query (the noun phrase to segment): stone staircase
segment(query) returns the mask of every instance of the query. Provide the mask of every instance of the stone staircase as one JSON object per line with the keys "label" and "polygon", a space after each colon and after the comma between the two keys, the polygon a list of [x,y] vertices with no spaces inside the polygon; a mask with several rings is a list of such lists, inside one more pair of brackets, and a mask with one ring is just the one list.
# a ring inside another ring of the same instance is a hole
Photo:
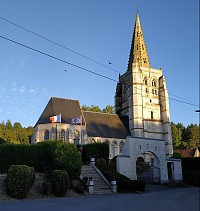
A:
{"label": "stone staircase", "polygon": [[93,194],[110,194],[112,193],[111,189],[101,177],[97,172],[93,166],[91,165],[83,165],[81,171],[81,178],[86,177],[92,177],[92,178],[94,182],[94,190]]}

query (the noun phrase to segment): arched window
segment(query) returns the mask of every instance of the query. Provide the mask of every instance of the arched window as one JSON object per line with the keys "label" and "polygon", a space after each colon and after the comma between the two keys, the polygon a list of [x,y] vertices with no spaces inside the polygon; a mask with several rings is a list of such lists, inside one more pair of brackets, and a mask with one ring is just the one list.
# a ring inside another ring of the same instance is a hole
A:
{"label": "arched window", "polygon": [[152,93],[153,95],[157,95],[158,91],[157,93],[157,83],[155,79],[153,79],[152,82]]}
{"label": "arched window", "polygon": [[63,128],[61,131],[61,135],[60,139],[63,141],[65,141],[65,130]]}
{"label": "arched window", "polygon": [[80,131],[76,130],[74,132],[74,139],[79,139],[79,132]]}
{"label": "arched window", "polygon": [[153,119],[153,111],[151,111],[151,119]]}
{"label": "arched window", "polygon": [[44,140],[49,140],[49,130],[45,130],[44,133]]}
{"label": "arched window", "polygon": [[116,140],[115,142],[114,140],[113,147],[114,147],[113,150],[114,153],[113,154],[114,156],[118,155],[117,144]]}
{"label": "arched window", "polygon": [[147,86],[148,84],[148,80],[146,76],[144,79],[144,85]]}
{"label": "arched window", "polygon": [[156,83],[155,79],[153,79],[152,84],[153,87],[156,87]]}

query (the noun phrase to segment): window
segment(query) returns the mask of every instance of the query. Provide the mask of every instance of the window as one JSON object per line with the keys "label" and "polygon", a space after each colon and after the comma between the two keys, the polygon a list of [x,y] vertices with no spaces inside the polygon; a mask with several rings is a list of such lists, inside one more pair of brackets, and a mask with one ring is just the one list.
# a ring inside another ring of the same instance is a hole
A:
{"label": "window", "polygon": [[148,85],[148,80],[145,76],[144,80],[144,84],[145,86]]}
{"label": "window", "polygon": [[151,119],[153,119],[153,111],[151,111]]}
{"label": "window", "polygon": [[152,86],[155,87],[156,87],[156,81],[154,79],[152,82]]}
{"label": "window", "polygon": [[60,139],[63,141],[65,141],[65,130],[63,128],[61,131],[61,135]]}
{"label": "window", "polygon": [[49,130],[45,130],[44,135],[44,140],[49,140]]}
{"label": "window", "polygon": [[124,143],[122,140],[119,145],[119,150],[121,155],[123,149]]}

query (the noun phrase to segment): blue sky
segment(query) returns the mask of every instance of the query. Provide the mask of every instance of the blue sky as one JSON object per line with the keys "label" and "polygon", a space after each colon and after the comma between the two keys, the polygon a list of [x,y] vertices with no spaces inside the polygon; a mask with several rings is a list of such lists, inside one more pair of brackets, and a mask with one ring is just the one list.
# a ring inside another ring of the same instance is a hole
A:
{"label": "blue sky", "polygon": [[[27,32],[5,21],[0,18],[0,36],[19,42],[63,60],[114,79],[118,81],[118,72],[122,73],[126,72],[136,14],[136,9],[138,6],[140,19],[149,56],[151,67],[156,68],[162,68],[166,81],[170,98],[195,104],[199,104],[199,0],[193,0],[139,0],[103,0],[99,1],[89,0],[82,1],[78,0],[36,0],[32,1],[20,0],[0,0],[0,17],[6,19],[30,30],[96,61],[103,65],[98,64]],[[114,98],[116,82],[102,78],[30,50],[1,38],[0,40],[0,122],[10,119],[12,123],[19,122],[25,127],[34,126],[49,100],[52,96],[79,100],[81,105],[97,105],[102,108],[109,104],[114,106]],[[171,121],[176,123],[180,122],[186,126],[192,123],[199,123],[199,113],[194,112],[199,107],[190,105],[170,99]]]}

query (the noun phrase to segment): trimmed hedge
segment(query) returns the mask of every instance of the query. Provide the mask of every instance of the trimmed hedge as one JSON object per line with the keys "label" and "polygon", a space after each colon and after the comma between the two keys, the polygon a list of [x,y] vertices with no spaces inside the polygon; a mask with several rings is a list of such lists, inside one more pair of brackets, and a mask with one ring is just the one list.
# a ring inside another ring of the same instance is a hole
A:
{"label": "trimmed hedge", "polygon": [[117,189],[119,193],[128,192],[143,191],[145,190],[145,181],[143,180],[128,180],[130,181],[124,180],[118,180],[117,183]]}
{"label": "trimmed hedge", "polygon": [[33,184],[34,183],[33,178],[35,178],[35,176],[33,171],[34,170],[29,167],[25,165],[11,165],[9,169],[8,168],[7,179],[7,186],[9,194],[13,197],[18,199],[22,199],[27,197],[29,190]]}
{"label": "trimmed hedge", "polygon": [[53,153],[52,161],[53,169],[58,170],[63,170],[67,171],[68,174],[70,179],[72,179],[80,176],[82,164],[82,161],[81,156],[75,146],[71,144],[67,144],[61,142],[57,144],[56,148]]}
{"label": "trimmed hedge", "polygon": [[53,192],[56,196],[60,197],[65,196],[66,193],[69,188],[70,184],[70,180],[68,174],[65,170],[54,170],[52,174],[52,186]]}
{"label": "trimmed hedge", "polygon": [[89,163],[90,159],[91,158],[95,158],[96,161],[98,158],[102,158],[106,160],[107,164],[109,160],[109,145],[106,143],[91,143],[93,144],[89,144],[83,145],[82,157],[83,163]]}
{"label": "trimmed hedge", "polygon": [[82,164],[81,157],[77,150],[73,145],[60,142],[61,141],[46,141],[31,145],[25,145],[3,144],[0,145],[0,172],[8,172],[9,166],[14,165],[25,165],[30,166],[34,168],[36,172],[40,172],[51,173],[55,169],[61,169],[65,170],[70,173],[70,178],[76,177],[80,175],[81,168]]}
{"label": "trimmed hedge", "polygon": [[200,157],[195,157],[193,158],[181,158],[182,164],[183,181],[184,183],[189,185],[196,186],[200,187]]}
{"label": "trimmed hedge", "polygon": [[186,158],[181,158],[182,166],[182,170],[184,174],[184,172],[193,171],[200,171],[200,157],[187,158],[185,157]]}

